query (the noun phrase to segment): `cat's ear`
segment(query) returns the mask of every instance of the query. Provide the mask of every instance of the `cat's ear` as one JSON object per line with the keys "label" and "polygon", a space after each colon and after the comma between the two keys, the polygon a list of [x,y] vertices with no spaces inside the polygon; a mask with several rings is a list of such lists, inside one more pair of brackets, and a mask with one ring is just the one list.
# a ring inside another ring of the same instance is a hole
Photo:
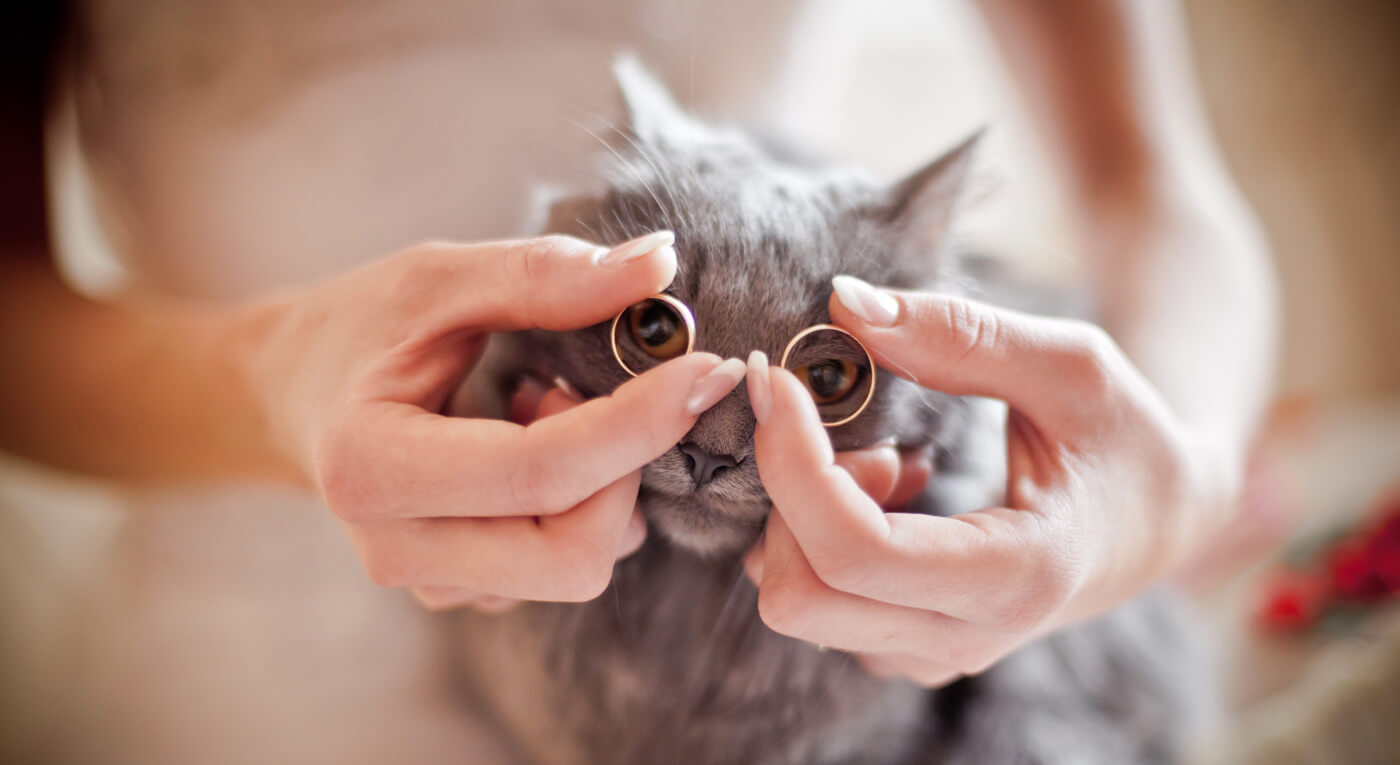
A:
{"label": "cat's ear", "polygon": [[665,86],[641,65],[634,55],[623,53],[614,58],[613,71],[623,103],[626,122],[621,128],[640,141],[648,143],[660,142],[666,137],[680,137],[694,131],[697,125],[677,104]]}
{"label": "cat's ear", "polygon": [[535,187],[531,193],[526,224],[523,230],[548,234],[567,234],[591,239],[595,235],[587,229],[588,222],[595,217],[600,203],[598,195],[591,195],[554,186]]}
{"label": "cat's ear", "polygon": [[920,240],[937,241],[945,234],[967,186],[976,155],[986,131],[982,127],[930,163],[895,184],[891,189],[884,209],[889,220]]}

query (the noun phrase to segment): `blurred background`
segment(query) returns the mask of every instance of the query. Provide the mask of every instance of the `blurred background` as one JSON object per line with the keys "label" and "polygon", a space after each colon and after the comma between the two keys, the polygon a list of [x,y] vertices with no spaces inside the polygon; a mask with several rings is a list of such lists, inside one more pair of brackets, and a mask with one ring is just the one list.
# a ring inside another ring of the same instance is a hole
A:
{"label": "blurred background", "polygon": [[[1195,587],[1213,627],[1230,700],[1221,731],[1200,745],[1203,762],[1376,762],[1375,752],[1400,753],[1400,654],[1400,628],[1392,603],[1368,600],[1327,612],[1309,594],[1332,565],[1320,542],[1351,531],[1364,536],[1400,494],[1400,179],[1400,3],[1305,0],[1189,0],[1185,2],[1200,87],[1226,160],[1262,222],[1276,257],[1285,302],[1277,406],[1261,445],[1270,514],[1299,520],[1279,550],[1221,581]],[[435,671],[420,658],[432,648],[424,633],[387,630],[385,623],[411,621],[411,608],[388,593],[366,593],[347,545],[335,534],[310,534],[316,544],[288,550],[266,545],[231,562],[267,589],[308,554],[326,563],[304,574],[318,598],[342,605],[336,623],[305,624],[299,600],[261,611],[240,599],[247,590],[199,576],[205,541],[237,540],[238,529],[207,525],[198,537],[143,532],[135,549],[121,509],[125,493],[7,460],[0,476],[0,742],[32,742],[52,733],[70,715],[102,716],[150,671],[203,673],[205,664],[244,659],[266,634],[296,623],[303,651],[279,654],[264,666],[218,675],[229,695],[216,708],[235,718],[260,696],[259,682],[305,668],[304,657],[349,633],[383,675],[399,670],[410,680],[385,682],[445,692],[425,679]],[[967,236],[1049,278],[1073,279],[1074,246],[1049,169],[1014,101],[1009,81],[973,9],[957,3],[889,0],[876,15],[862,4],[823,0],[804,11],[782,75],[763,103],[760,119],[826,153],[891,175],[916,165],[980,125],[992,125],[985,193],[967,221]],[[122,278],[85,191],[84,168],[59,142],[53,154],[65,263],[75,280],[94,289]],[[309,523],[288,497],[272,493],[224,500],[232,506],[256,505],[258,522],[282,525],[294,539]],[[190,556],[188,581],[156,588],[141,577],[151,558]],[[465,735],[423,704],[416,736],[427,739]],[[140,658],[154,651],[177,657],[157,670]],[[68,684],[78,676],[99,688],[77,694]],[[1268,550],[1282,542],[1265,534],[1250,549]],[[177,735],[135,725],[126,735]],[[328,724],[339,711],[333,705],[317,715]],[[180,497],[163,496],[156,504],[179,507]],[[115,594],[92,583],[123,582]],[[275,703],[298,706],[295,692]],[[342,678],[347,699],[358,688]],[[180,708],[178,692],[163,703]],[[113,673],[115,663],[139,669]]]}

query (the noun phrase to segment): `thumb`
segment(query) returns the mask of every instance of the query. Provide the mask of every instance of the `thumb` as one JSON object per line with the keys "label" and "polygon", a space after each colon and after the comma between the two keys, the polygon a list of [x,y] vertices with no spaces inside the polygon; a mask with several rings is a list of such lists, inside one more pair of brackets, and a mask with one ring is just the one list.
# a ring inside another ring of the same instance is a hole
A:
{"label": "thumb", "polygon": [[854,334],[882,366],[923,386],[951,394],[1000,398],[1035,421],[1091,416],[1109,390],[1114,374],[1127,362],[1105,331],[1087,322],[1030,315],[955,296],[925,292],[886,290],[847,275],[833,279],[834,292],[829,305],[833,321]]}
{"label": "thumb", "polygon": [[[430,322],[442,330],[465,328],[487,331],[505,331],[537,328],[551,330],[578,329],[609,319],[631,304],[664,290],[677,272],[673,232],[659,230],[608,249],[572,237],[552,235],[533,239],[472,244],[435,244],[426,246],[420,256],[430,264],[425,276],[433,282],[425,290],[448,288],[460,292],[458,299],[436,301],[438,314]],[[434,310],[433,306],[424,303],[424,310]]]}

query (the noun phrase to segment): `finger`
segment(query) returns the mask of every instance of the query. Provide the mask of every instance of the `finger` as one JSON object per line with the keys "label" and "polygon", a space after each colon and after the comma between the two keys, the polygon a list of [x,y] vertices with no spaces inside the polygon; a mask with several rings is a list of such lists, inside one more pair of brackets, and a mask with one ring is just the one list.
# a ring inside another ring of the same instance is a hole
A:
{"label": "finger", "polygon": [[925,656],[953,667],[982,658],[974,653],[989,642],[986,629],[941,614],[872,600],[832,589],[815,574],[783,519],[780,511],[770,517],[758,606],[761,618],[774,630],[791,637],[845,651]]}
{"label": "finger", "polygon": [[[392,518],[522,516],[561,513],[669,450],[694,424],[699,413],[729,393],[743,373],[742,361],[723,362],[712,354],[696,353],[677,358],[623,384],[609,396],[599,397],[522,427],[505,421],[450,418],[427,413],[408,405],[381,401],[367,403],[348,412],[344,432],[336,433],[331,446],[318,451],[318,473],[328,504],[346,521],[370,522]],[[550,393],[542,401],[542,407],[561,394]]]}
{"label": "finger", "polygon": [[451,610],[463,607],[471,607],[483,613],[503,613],[519,605],[522,601],[515,599],[482,594],[465,588],[424,586],[411,588],[411,592],[419,603],[430,610],[439,611]]}
{"label": "finger", "polygon": [[896,510],[906,507],[924,490],[934,471],[933,456],[926,450],[920,449],[901,455],[898,479],[890,494],[882,504],[886,509]]}
{"label": "finger", "polygon": [[372,579],[385,587],[453,587],[505,598],[569,602],[587,601],[602,593],[611,579],[613,562],[629,545],[627,533],[640,481],[639,470],[610,485],[568,513],[544,518],[450,518],[385,522],[366,526],[349,525],[349,532]]}
{"label": "finger", "polygon": [[[541,418],[552,416],[569,410],[584,402],[580,395],[570,386],[563,382],[563,387],[557,387],[549,392],[543,399],[537,415]],[[644,518],[634,502],[634,508],[624,529],[617,555],[618,559],[628,557],[639,549],[645,541],[647,534],[647,526]],[[561,385],[561,381],[556,381],[556,386]]]}
{"label": "finger", "polygon": [[531,422],[548,417],[554,416],[570,410],[583,403],[583,399],[574,392],[555,387],[542,395]]}
{"label": "finger", "polygon": [[549,387],[532,377],[523,378],[515,389],[510,393],[507,411],[507,420],[520,425],[525,425],[538,418],[540,404],[544,396],[550,391]]}
{"label": "finger", "polygon": [[643,544],[647,535],[647,528],[645,520],[640,511],[634,508],[620,542],[617,557],[619,559],[627,557],[636,552]]}
{"label": "finger", "polygon": [[764,543],[765,537],[761,535],[758,541],[745,554],[743,561],[744,570],[747,576],[753,584],[757,585],[761,583],[763,575],[763,563],[765,547]]}
{"label": "finger", "polygon": [[420,320],[441,331],[467,327],[482,331],[502,331],[534,328],[564,330],[581,328],[609,319],[629,305],[661,291],[673,280],[676,268],[673,233],[660,230],[608,249],[568,236],[548,236],[532,239],[471,244],[433,243],[409,251],[418,263],[415,287],[430,295],[437,290],[452,290],[455,299],[423,299],[425,295],[409,295],[421,307]]}
{"label": "finger", "polygon": [[864,551],[885,543],[890,527],[877,503],[861,487],[851,473],[837,467],[829,438],[811,401],[798,381],[788,372],[778,367],[770,367],[767,395],[771,402],[767,416],[755,429],[755,457],[761,479],[775,507],[788,510],[783,519],[791,524],[800,544],[812,562],[823,562],[827,549],[847,546]]}
{"label": "finger", "polygon": [[[902,513],[884,513],[848,473],[835,467],[831,446],[808,394],[791,374],[777,367],[770,369],[772,406],[769,415],[755,430],[756,464],[766,490],[818,577],[831,588],[873,600],[942,613],[961,619],[1003,627],[1029,625],[1059,606],[1075,586],[1083,541],[1064,534],[1060,527],[1034,512],[992,508],[948,518]],[[765,555],[765,569],[772,564],[772,555]]]}
{"label": "finger", "polygon": [[852,332],[883,367],[932,389],[958,395],[978,395],[1002,399],[1042,424],[1068,418],[1085,419],[1101,415],[1111,375],[1130,373],[1130,366],[1121,362],[1121,355],[1102,330],[1081,321],[1034,316],[951,295],[878,289],[855,278],[843,276],[834,279],[835,290],[829,304],[833,322]]}
{"label": "finger", "polygon": [[843,452],[835,455],[835,464],[847,471],[863,491],[878,503],[882,504],[889,498],[899,479],[900,463],[900,455],[892,443],[853,451]]}

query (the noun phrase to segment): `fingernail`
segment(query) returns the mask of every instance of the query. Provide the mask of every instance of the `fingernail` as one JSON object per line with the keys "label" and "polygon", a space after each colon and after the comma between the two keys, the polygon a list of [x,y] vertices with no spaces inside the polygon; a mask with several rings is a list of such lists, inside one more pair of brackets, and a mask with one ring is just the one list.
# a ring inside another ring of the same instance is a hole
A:
{"label": "fingernail", "polygon": [[597,263],[601,266],[612,268],[621,267],[647,254],[664,247],[669,247],[674,244],[675,239],[674,232],[667,230],[660,230],[635,238],[617,246],[599,256]]}
{"label": "fingernail", "polygon": [[847,275],[840,275],[833,278],[832,283],[839,302],[866,324],[875,327],[892,327],[899,316],[899,301],[892,295],[876,288],[864,281]]}
{"label": "fingernail", "polygon": [[744,361],[732,358],[724,361],[703,377],[696,381],[686,404],[686,409],[689,414],[698,416],[717,403],[736,387],[738,383],[744,376],[746,369]]}
{"label": "fingernail", "polygon": [[581,403],[585,401],[585,399],[580,392],[565,379],[561,377],[555,377],[552,382],[559,389],[568,397],[576,402]]}
{"label": "fingernail", "polygon": [[747,370],[747,384],[750,403],[756,419],[761,424],[766,420],[772,405],[772,395],[769,374],[769,363],[765,353],[754,349],[748,357]]}

